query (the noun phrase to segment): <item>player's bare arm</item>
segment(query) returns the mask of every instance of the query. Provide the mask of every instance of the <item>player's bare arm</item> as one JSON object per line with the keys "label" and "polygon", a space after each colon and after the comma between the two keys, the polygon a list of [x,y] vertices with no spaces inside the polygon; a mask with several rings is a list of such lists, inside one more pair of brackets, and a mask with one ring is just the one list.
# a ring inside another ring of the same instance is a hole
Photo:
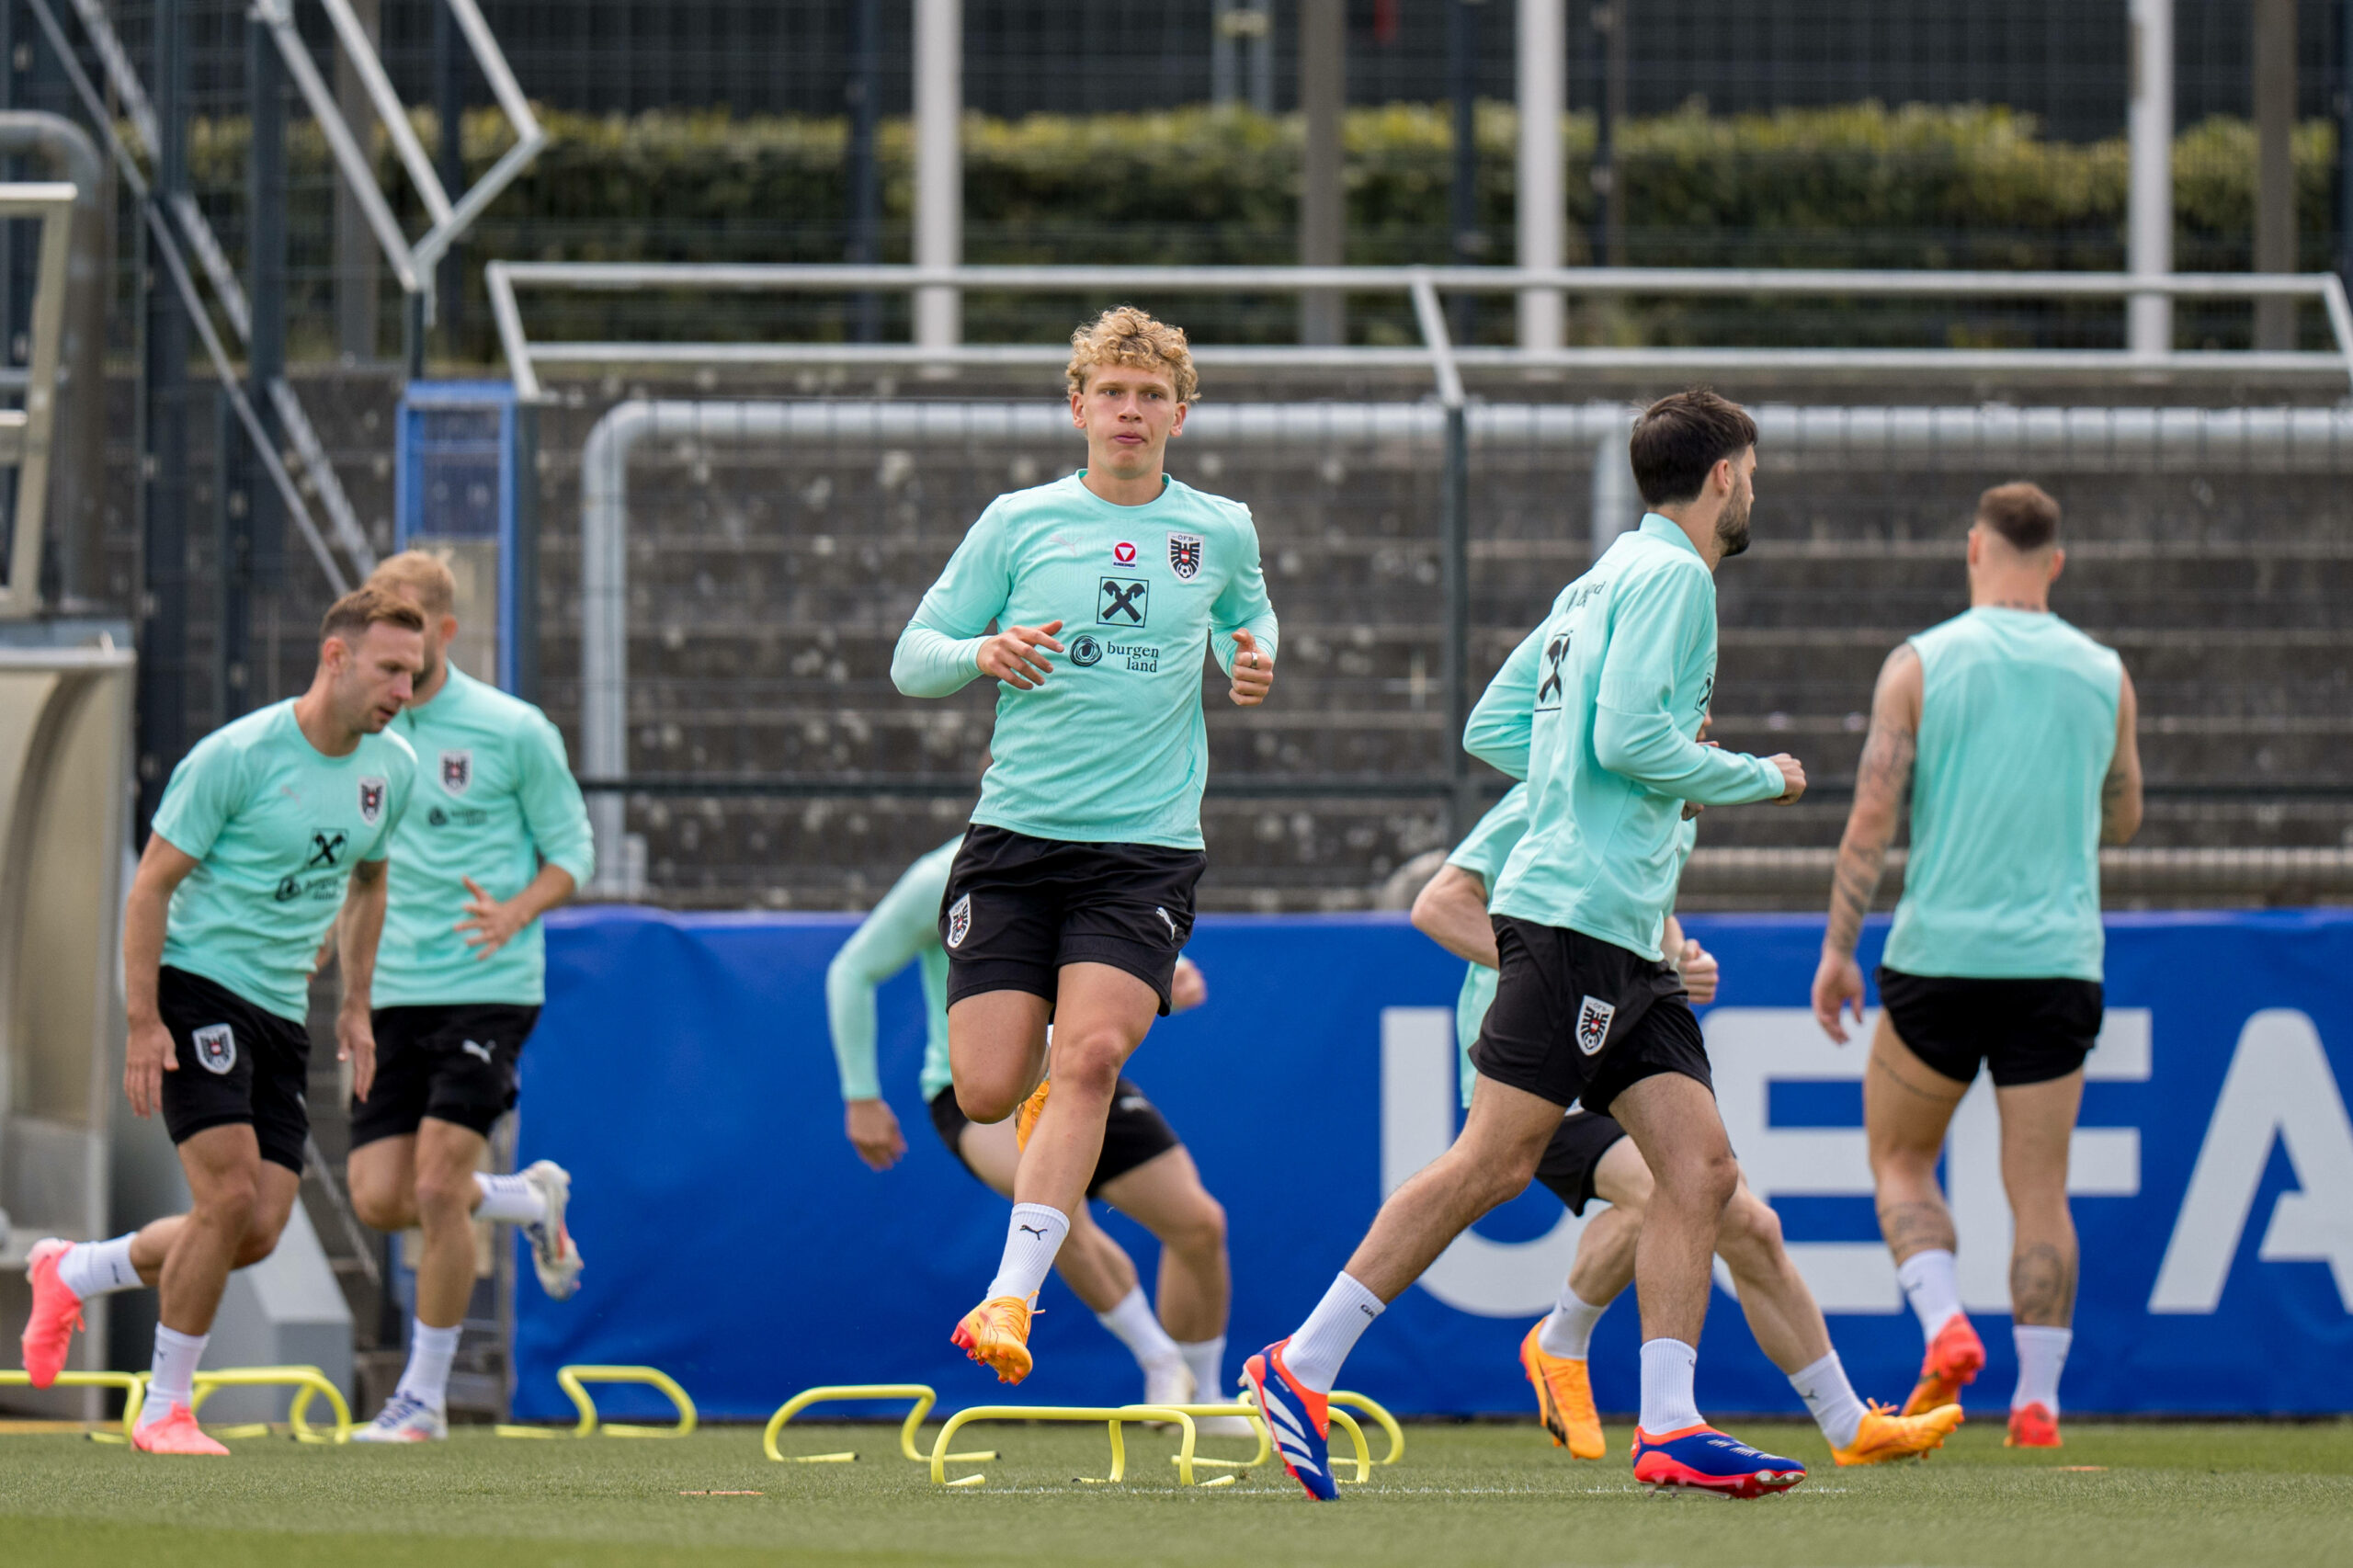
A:
{"label": "player's bare arm", "polygon": [[177,1070],[174,1040],[158,1014],[157,983],[172,893],[199,863],[156,834],[151,834],[139,863],[125,907],[123,943],[128,1030],[124,1087],[131,1110],[142,1119],[151,1117],[160,1104],[162,1073]]}
{"label": "player's bare arm", "polygon": [[454,925],[479,962],[491,957],[533,921],[571,899],[577,886],[571,873],[554,864],[543,864],[532,880],[512,898],[502,902],[491,896],[470,876],[461,878],[471,895],[463,906],[466,917]]}
{"label": "player's bare arm", "polygon": [[1811,998],[1817,1021],[1832,1039],[1843,1045],[1848,1038],[1840,1016],[1849,1010],[1859,1024],[1865,986],[1853,953],[1884,869],[1885,856],[1898,825],[1912,775],[1922,700],[1922,667],[1916,652],[1907,643],[1894,650],[1884,664],[1875,689],[1872,714],[1859,770],[1855,798],[1837,858],[1827,930]]}
{"label": "player's bare arm", "polygon": [[1457,865],[1443,865],[1418,894],[1409,915],[1413,926],[1455,957],[1493,969],[1499,965],[1493,924],[1488,912],[1486,885],[1480,876]]}
{"label": "player's bare arm", "polygon": [[341,924],[340,972],[344,993],[336,1018],[337,1061],[350,1063],[354,1096],[364,1102],[373,1083],[376,1056],[370,1002],[378,949],[388,903],[387,860],[362,861],[353,870]]}
{"label": "player's bare arm", "polygon": [[1272,652],[1261,648],[1251,632],[1242,629],[1234,633],[1237,649],[1233,668],[1230,699],[1236,706],[1256,706],[1264,701],[1270,688],[1274,672],[1274,657]]}
{"label": "player's bare arm", "polygon": [[984,641],[977,653],[977,662],[981,672],[1021,690],[1033,690],[1047,679],[1051,666],[1039,649],[1058,653],[1065,652],[1063,644],[1054,638],[1064,623],[1060,619],[1037,627],[1010,626]]}
{"label": "player's bare arm", "polygon": [[890,1170],[905,1153],[907,1146],[896,1115],[885,1099],[876,1098],[845,1101],[845,1130],[858,1157],[875,1171]]}
{"label": "player's bare arm", "polygon": [[2143,806],[2142,767],[2137,746],[2137,696],[2128,670],[2120,670],[2118,707],[2118,731],[2114,756],[2101,788],[2101,844],[2120,846],[2131,842],[2142,822]]}

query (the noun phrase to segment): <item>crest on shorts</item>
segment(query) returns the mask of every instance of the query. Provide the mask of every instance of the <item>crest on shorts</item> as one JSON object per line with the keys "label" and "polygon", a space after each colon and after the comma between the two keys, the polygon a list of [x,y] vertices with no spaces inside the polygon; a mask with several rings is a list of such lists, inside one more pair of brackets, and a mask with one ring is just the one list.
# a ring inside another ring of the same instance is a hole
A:
{"label": "crest on shorts", "polygon": [[364,824],[373,826],[381,817],[385,800],[386,781],[382,777],[365,777],[358,781],[358,810]]}
{"label": "crest on shorts", "polygon": [[949,911],[946,946],[952,949],[959,948],[969,933],[972,922],[971,895],[967,893],[957,900]]}
{"label": "crest on shorts", "polygon": [[1201,566],[1203,552],[1203,539],[1197,534],[1171,532],[1167,537],[1168,562],[1171,569],[1179,581],[1190,581],[1196,577]]}
{"label": "crest on shorts", "polygon": [[453,795],[463,795],[470,787],[472,775],[472,752],[469,749],[442,751],[439,755],[440,781],[445,791]]}
{"label": "crest on shorts", "polygon": [[1588,994],[1584,996],[1575,1027],[1575,1037],[1580,1051],[1589,1056],[1598,1053],[1607,1041],[1616,1008],[1614,1005]]}
{"label": "crest on shorts", "polygon": [[224,1023],[196,1028],[192,1037],[198,1062],[214,1074],[227,1074],[236,1062],[236,1048],[232,1026]]}

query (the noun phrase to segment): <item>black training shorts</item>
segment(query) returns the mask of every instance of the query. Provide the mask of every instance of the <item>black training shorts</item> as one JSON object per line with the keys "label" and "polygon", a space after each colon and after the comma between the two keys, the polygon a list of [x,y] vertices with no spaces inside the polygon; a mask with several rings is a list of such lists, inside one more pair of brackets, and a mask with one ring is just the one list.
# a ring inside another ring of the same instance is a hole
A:
{"label": "black training shorts", "polygon": [[516,1104],[519,1055],[541,1009],[536,1006],[496,1004],[455,1004],[441,1006],[398,1006],[376,1009],[372,1015],[376,1056],[375,1077],[368,1098],[351,1104],[351,1142],[354,1148],[383,1139],[415,1133],[425,1116],[459,1125],[486,1137],[499,1117]]}
{"label": "black training shorts", "polygon": [[301,1173],[309,1129],[306,1100],[310,1044],[306,1025],[271,1013],[210,980],[165,965],[158,972],[157,997],[159,1016],[174,1040],[177,1070],[162,1074],[161,1108],[166,1129],[176,1145],[211,1127],[241,1123],[253,1126],[262,1159]]}
{"label": "black training shorts", "polygon": [[[1170,1124],[1133,1082],[1120,1077],[1107,1120],[1101,1152],[1086,1189],[1087,1197],[1097,1197],[1102,1187],[1182,1143]],[[972,1169],[961,1147],[961,1136],[970,1122],[960,1108],[951,1085],[933,1097],[929,1105],[934,1128],[950,1153]]]}
{"label": "black training shorts", "polygon": [[1500,960],[1497,991],[1471,1056],[1479,1074],[1564,1107],[1581,1102],[1589,1111],[1606,1112],[1619,1093],[1643,1078],[1665,1073],[1678,1073],[1713,1088],[1704,1040],[1677,970],[1583,933],[1499,915],[1492,916]]}
{"label": "black training shorts", "polygon": [[1582,1218],[1587,1204],[1596,1197],[1595,1179],[1598,1165],[1608,1150],[1629,1134],[1609,1116],[1576,1108],[1566,1113],[1540,1160],[1536,1178],[1555,1194],[1574,1213]]}
{"label": "black training shorts", "polygon": [[1168,1014],[1174,966],[1193,927],[1193,890],[1207,863],[1203,851],[1142,845],[1051,841],[976,823],[955,855],[938,923],[950,964],[946,995],[949,1004],[989,991],[1017,990],[1053,1000],[1061,967],[1076,962],[1104,963],[1134,975],[1156,991],[1160,1015]]}
{"label": "black training shorts", "polygon": [[2099,983],[2070,978],[1997,979],[1914,975],[1882,966],[1878,971],[1879,987],[1887,1017],[1902,1042],[1931,1070],[1961,1083],[1973,1082],[1982,1063],[1988,1065],[1996,1086],[2020,1086],[2056,1080],[2078,1070],[2095,1045],[2104,1017],[2104,990]]}

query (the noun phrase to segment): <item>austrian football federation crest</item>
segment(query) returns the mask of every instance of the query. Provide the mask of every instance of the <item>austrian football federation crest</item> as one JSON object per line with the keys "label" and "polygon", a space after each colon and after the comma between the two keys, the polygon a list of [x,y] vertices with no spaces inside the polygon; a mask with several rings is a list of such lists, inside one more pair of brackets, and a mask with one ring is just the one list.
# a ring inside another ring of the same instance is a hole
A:
{"label": "austrian football federation crest", "polygon": [[192,1037],[198,1060],[204,1068],[216,1074],[225,1074],[233,1069],[236,1060],[236,1048],[232,1026],[225,1023],[197,1028]]}
{"label": "austrian football federation crest", "polygon": [[472,770],[472,754],[470,749],[460,750],[444,750],[439,755],[441,785],[447,793],[462,796],[471,785]]}
{"label": "austrian football federation crest", "polygon": [[387,782],[382,777],[367,777],[358,780],[358,808],[364,824],[373,826],[381,818],[384,805]]}
{"label": "austrian football federation crest", "polygon": [[1190,581],[1197,576],[1201,567],[1203,556],[1203,539],[1197,534],[1171,532],[1167,537],[1168,562],[1171,569],[1179,581]]}
{"label": "austrian football federation crest", "polygon": [[1584,996],[1575,1027],[1575,1038],[1581,1052],[1589,1056],[1597,1054],[1607,1042],[1615,1010],[1614,1005],[1589,994]]}
{"label": "austrian football federation crest", "polygon": [[946,946],[951,949],[958,949],[970,932],[972,920],[971,895],[967,893],[957,900],[949,911]]}

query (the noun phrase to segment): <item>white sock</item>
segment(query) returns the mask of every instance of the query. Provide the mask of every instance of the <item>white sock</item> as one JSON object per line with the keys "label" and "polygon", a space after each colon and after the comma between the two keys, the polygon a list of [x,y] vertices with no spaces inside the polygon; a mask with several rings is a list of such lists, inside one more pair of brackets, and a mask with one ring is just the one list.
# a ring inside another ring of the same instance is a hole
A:
{"label": "white sock", "polygon": [[174,1404],[193,1405],[192,1381],[210,1335],[188,1335],[159,1324],[156,1330],[150,1383],[137,1425],[142,1427],[167,1415]]}
{"label": "white sock", "polygon": [[447,1384],[462,1330],[461,1324],[440,1329],[412,1320],[412,1349],[395,1392],[415,1399],[438,1411],[445,1410]]}
{"label": "white sock", "polygon": [[1933,1249],[1915,1254],[1898,1267],[1898,1278],[1926,1336],[1930,1341],[1950,1318],[1961,1312],[1953,1254],[1949,1250]]}
{"label": "white sock", "polygon": [[1547,1355],[1574,1359],[1587,1358],[1591,1333],[1609,1303],[1596,1305],[1583,1301],[1565,1281],[1552,1312],[1539,1325],[1539,1345]]}
{"label": "white sock", "polygon": [[85,1242],[74,1244],[58,1259],[59,1280],[81,1301],[141,1287],[142,1282],[130,1259],[131,1247],[135,1236],[134,1232],[105,1242]]}
{"label": "white sock", "polygon": [[1068,1216],[1044,1204],[1021,1203],[1014,1206],[999,1268],[986,1293],[986,1299],[1012,1296],[1027,1301],[1037,1295],[1070,1228]]}
{"label": "white sock", "polygon": [[1654,1438],[1704,1424],[1696,1407],[1694,1390],[1697,1349],[1682,1341],[1663,1338],[1645,1341],[1641,1347],[1641,1430]]}
{"label": "white sock", "polygon": [[1199,1403],[1219,1403],[1232,1396],[1233,1390],[1221,1387],[1222,1357],[1226,1343],[1225,1336],[1222,1335],[1208,1340],[1189,1343],[1177,1342],[1176,1348],[1194,1376],[1196,1387],[1195,1398]]}
{"label": "white sock", "polygon": [[1366,1328],[1386,1309],[1376,1294],[1343,1271],[1302,1325],[1290,1337],[1283,1351],[1283,1361],[1299,1382],[1313,1392],[1328,1393],[1336,1384],[1339,1369]]}
{"label": "white sock", "polygon": [[477,1220],[529,1225],[546,1219],[545,1196],[524,1176],[475,1173],[474,1179],[482,1198],[473,1213]]}
{"label": "white sock", "polygon": [[1097,1313],[1097,1320],[1129,1348],[1141,1367],[1148,1370],[1155,1366],[1163,1366],[1181,1358],[1178,1347],[1158,1320],[1139,1284],[1109,1312]]}
{"label": "white sock", "polygon": [[2014,1325],[2013,1334],[2018,1365],[2018,1379],[2010,1405],[2013,1411],[2039,1402],[2056,1418],[2060,1411],[2058,1385],[2072,1342],[2072,1329],[2047,1326]]}
{"label": "white sock", "polygon": [[1850,1383],[1838,1356],[1835,1350],[1789,1378],[1791,1384],[1808,1408],[1824,1435],[1834,1449],[1846,1448],[1854,1442],[1866,1410]]}

